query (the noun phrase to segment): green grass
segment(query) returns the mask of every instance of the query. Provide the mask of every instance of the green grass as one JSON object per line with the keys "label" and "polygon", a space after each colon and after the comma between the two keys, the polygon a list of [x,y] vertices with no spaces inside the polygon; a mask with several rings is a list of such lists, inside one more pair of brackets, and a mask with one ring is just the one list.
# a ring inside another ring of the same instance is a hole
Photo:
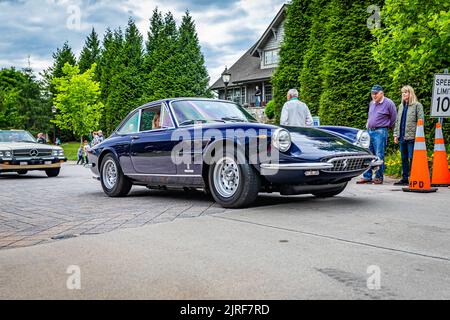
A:
{"label": "green grass", "polygon": [[65,155],[69,161],[77,161],[77,152],[80,145],[80,142],[70,142],[66,143],[62,143],[61,146],[64,150]]}

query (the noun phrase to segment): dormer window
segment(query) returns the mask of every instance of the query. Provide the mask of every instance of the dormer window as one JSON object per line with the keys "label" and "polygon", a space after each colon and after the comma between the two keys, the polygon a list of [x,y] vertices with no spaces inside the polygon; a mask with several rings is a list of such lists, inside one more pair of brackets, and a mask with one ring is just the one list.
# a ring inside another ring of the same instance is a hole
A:
{"label": "dormer window", "polygon": [[269,65],[277,65],[279,62],[279,49],[274,49],[276,50],[268,50],[264,52],[264,65],[268,66]]}

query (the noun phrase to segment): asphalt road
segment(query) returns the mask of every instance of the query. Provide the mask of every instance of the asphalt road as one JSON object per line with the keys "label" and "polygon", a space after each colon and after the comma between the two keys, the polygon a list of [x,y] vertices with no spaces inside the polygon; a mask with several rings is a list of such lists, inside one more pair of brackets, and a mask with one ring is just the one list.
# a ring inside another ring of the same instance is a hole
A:
{"label": "asphalt road", "polygon": [[[435,194],[418,194],[404,193],[389,183],[382,185],[357,185],[353,181],[344,193],[332,199],[317,199],[311,196],[282,197],[275,195],[262,195],[254,207],[240,210],[223,210],[201,193],[157,192],[136,187],[126,199],[110,199],[103,196],[98,183],[90,178],[89,172],[73,165],[66,165],[61,176],[55,179],[47,179],[38,173],[30,177],[0,177],[0,222],[3,234],[11,233],[31,234],[0,249],[0,299],[313,299],[450,299],[450,189],[441,189]],[[54,240],[54,234],[75,236],[64,240]],[[48,237],[34,244],[33,235],[38,234]]]}

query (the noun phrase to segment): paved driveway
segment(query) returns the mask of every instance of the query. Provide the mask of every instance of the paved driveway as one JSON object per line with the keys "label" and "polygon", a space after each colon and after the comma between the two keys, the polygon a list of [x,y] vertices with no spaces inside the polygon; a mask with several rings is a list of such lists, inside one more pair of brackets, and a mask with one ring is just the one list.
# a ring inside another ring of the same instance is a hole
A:
{"label": "paved driveway", "polygon": [[16,174],[0,174],[0,249],[30,246],[67,237],[105,233],[118,229],[125,228],[139,227],[144,225],[172,221],[178,218],[191,218],[226,211],[200,192],[155,191],[140,187],[134,187],[129,197],[118,199],[113,199],[106,197],[102,190],[99,182],[93,179],[90,170],[71,164],[65,164],[59,177],[48,179],[44,173],[38,172],[31,172],[25,176],[20,176]]}

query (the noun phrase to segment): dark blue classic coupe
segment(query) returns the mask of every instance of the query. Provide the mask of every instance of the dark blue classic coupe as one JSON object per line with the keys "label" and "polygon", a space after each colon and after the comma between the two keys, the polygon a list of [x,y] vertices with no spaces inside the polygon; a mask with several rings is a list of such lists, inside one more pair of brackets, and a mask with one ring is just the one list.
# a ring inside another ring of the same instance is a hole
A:
{"label": "dark blue classic coupe", "polygon": [[332,197],[342,192],[350,180],[372,167],[380,166],[382,162],[368,151],[370,139],[366,131],[344,127],[320,127],[316,128],[284,127],[258,123],[244,108],[230,101],[194,98],[176,98],[149,103],[134,110],[126,117],[108,139],[92,148],[88,155],[92,172],[101,183],[104,192],[111,197],[127,196],[133,184],[145,186],[151,189],[202,189],[224,207],[231,208],[245,207],[255,201],[259,192],[278,192],[282,195],[313,194],[318,197]]}

